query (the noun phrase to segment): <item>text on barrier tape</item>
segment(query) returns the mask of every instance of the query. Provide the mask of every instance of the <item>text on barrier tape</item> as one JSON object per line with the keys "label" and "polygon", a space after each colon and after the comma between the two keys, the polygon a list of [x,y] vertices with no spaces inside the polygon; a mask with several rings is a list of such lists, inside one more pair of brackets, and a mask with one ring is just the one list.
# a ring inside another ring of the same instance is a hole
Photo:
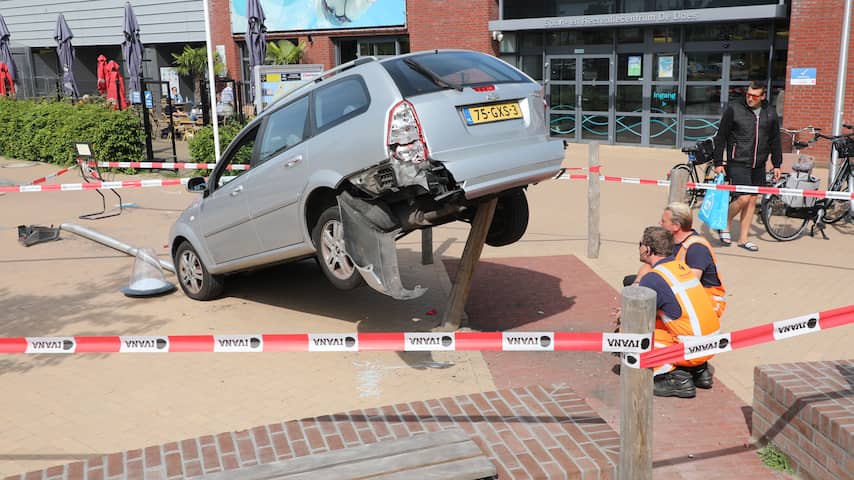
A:
{"label": "text on barrier tape", "polygon": [[639,361],[635,364],[640,368],[651,368],[670,363],[726,352],[759,344],[783,340],[840,326],[854,323],[854,305],[799,316],[732,332],[688,339],[679,344],[640,353]]}
{"label": "text on barrier tape", "polygon": [[349,352],[372,351],[573,351],[622,352],[626,364],[641,368],[650,368],[677,361],[726,352],[759,344],[782,340],[854,323],[854,305],[805,315],[732,332],[688,339],[683,344],[651,350],[651,334],[587,332],[419,332],[225,335],[175,336],[26,337],[0,338],[0,354],[72,353],[156,353],[179,352]]}
{"label": "text on barrier tape", "polygon": [[422,332],[356,333],[212,335],[196,336],[162,336],[34,337],[0,338],[0,354],[75,353],[154,353],[219,352],[348,352],[371,351],[478,351],[483,350],[506,351],[582,351],[643,353],[651,348],[651,334],[552,332],[513,332],[452,332],[444,333]]}

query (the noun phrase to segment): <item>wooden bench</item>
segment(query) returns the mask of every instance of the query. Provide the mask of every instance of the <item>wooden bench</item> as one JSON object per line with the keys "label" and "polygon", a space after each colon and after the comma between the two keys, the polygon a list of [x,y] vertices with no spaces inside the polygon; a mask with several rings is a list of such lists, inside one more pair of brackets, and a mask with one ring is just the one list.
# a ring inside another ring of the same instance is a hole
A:
{"label": "wooden bench", "polygon": [[300,457],[288,460],[206,475],[200,478],[207,480],[314,480],[318,479],[329,480],[361,479],[382,480],[477,480],[498,478],[495,467],[472,440],[461,430],[456,429],[418,435],[398,440],[390,440]]}

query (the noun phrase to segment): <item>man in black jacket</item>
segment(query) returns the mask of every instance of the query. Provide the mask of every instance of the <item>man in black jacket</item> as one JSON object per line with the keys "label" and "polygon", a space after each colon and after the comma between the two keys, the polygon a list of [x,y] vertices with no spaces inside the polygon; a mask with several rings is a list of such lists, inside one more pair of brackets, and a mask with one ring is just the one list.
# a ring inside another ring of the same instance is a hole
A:
{"label": "man in black jacket", "polygon": [[[725,173],[732,185],[765,186],[765,165],[770,154],[775,182],[780,178],[782,159],[779,118],[775,109],[765,101],[767,88],[764,83],[755,81],[750,84],[743,100],[731,102],[723,113],[715,140],[714,160],[716,173]],[[733,192],[733,200],[730,205],[728,219],[730,223],[740,213],[740,226],[738,246],[753,252],[758,251],[758,247],[747,239],[756,205],[758,195]],[[727,246],[732,243],[729,230],[719,231],[722,245]]]}

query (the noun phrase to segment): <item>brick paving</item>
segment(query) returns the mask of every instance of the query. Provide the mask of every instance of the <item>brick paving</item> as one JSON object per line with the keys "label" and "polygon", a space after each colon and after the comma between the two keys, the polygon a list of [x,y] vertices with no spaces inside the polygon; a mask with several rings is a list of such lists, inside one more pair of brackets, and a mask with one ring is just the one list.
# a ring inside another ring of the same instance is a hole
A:
{"label": "brick paving", "polygon": [[11,477],[6,480],[61,480],[176,479],[197,477],[204,474],[236,469],[387,440],[405,438],[416,434],[456,428],[464,430],[496,466],[500,479],[608,479],[614,477],[619,447],[619,435],[569,387],[526,386],[512,389],[407,403],[260,426],[247,430],[211,435],[92,458],[88,460]]}
{"label": "brick paving", "polygon": [[[574,256],[485,259],[478,265],[466,310],[470,318],[470,326],[475,329],[513,328],[520,330],[564,331],[602,331],[608,329],[614,307],[619,306],[619,294]],[[750,406],[741,401],[730,389],[717,380],[712,390],[699,390],[695,399],[654,398],[654,478],[675,480],[728,478],[781,479],[790,477],[763,466],[752,444],[750,426]],[[619,431],[619,377],[611,370],[619,363],[613,356],[586,352],[555,352],[547,356],[523,352],[483,352],[498,388],[512,388],[529,383],[569,385],[615,429]],[[446,261],[447,270],[453,280],[456,269],[456,261]]]}

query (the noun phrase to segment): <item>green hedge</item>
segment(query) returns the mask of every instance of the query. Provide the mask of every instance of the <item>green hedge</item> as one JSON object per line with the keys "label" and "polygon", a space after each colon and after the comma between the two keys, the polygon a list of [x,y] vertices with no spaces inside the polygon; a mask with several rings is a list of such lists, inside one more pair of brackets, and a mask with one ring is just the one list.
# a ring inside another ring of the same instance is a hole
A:
{"label": "green hedge", "polygon": [[20,100],[0,97],[0,156],[21,160],[38,161],[69,165],[74,162],[73,141],[84,141],[92,144],[95,156],[100,161],[117,161],[122,162],[139,161],[143,158],[145,137],[139,113],[133,110],[118,111],[110,110],[104,103],[83,103],[73,104],[66,101],[44,100]]}
{"label": "green hedge", "polygon": [[[195,133],[194,137],[189,140],[188,147],[193,162],[198,163],[215,163],[215,155],[213,135],[213,130],[212,126],[206,126]],[[218,130],[220,143],[220,154],[224,153],[225,149],[235,136],[240,132],[244,125],[236,121],[229,121],[219,126]],[[248,163],[249,158],[247,155],[244,161],[237,160],[231,163]]]}

